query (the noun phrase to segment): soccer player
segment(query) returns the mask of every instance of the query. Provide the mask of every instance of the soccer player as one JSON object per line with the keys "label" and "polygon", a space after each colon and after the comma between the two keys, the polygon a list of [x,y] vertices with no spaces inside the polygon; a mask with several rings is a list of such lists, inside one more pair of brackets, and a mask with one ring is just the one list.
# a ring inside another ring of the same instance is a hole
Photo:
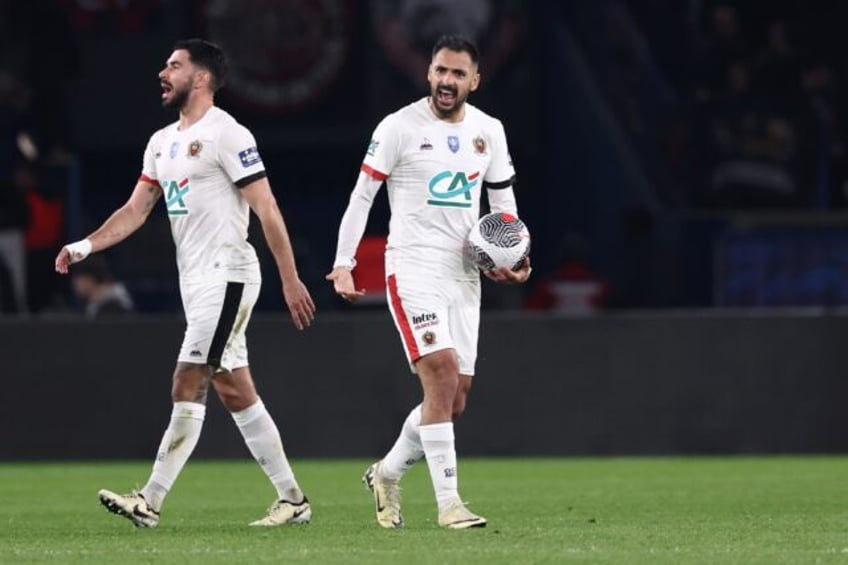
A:
{"label": "soccer player", "polygon": [[138,492],[119,494],[101,489],[99,501],[111,512],[129,519],[137,526],[157,527],[163,501],[196,445],[205,416],[207,391],[210,383],[233,418],[251,452],[277,490],[277,498],[265,517],[250,524],[260,526],[309,522],[312,509],[297,482],[285,454],[278,429],[256,391],[249,368],[245,331],[260,290],[261,276],[257,255],[246,239],[251,209],[258,216],[281,277],[285,300],[296,328],[302,330],[311,324],[315,310],[313,300],[298,275],[289,237],[252,133],[214,103],[214,93],[224,85],[227,67],[225,55],[217,45],[198,39],[178,41],[159,76],[162,106],[179,111],[179,120],[152,134],[144,154],[142,173],[128,201],[85,239],[64,246],[55,259],[55,271],[66,275],[70,265],[124,240],[142,225],[163,193],[176,247],[180,287],[187,325],[173,378],[172,391],[173,411],[159,448],[148,483]]}
{"label": "soccer player", "polygon": [[[363,295],[355,286],[352,274],[355,253],[363,233],[374,197],[385,180],[392,214],[385,257],[388,303],[412,371],[419,376],[424,400],[410,412],[395,444],[384,458],[367,468],[363,480],[375,495],[377,523],[386,528],[402,527],[399,479],[417,460],[426,457],[438,505],[440,526],[455,529],[485,526],[486,519],[469,511],[459,496],[453,422],[464,410],[474,374],[480,312],[480,279],[478,270],[463,253],[464,240],[480,214],[481,188],[486,188],[491,211],[517,213],[513,188],[515,177],[502,123],[466,102],[469,93],[477,89],[480,80],[477,49],[469,40],[458,36],[442,36],[434,45],[428,73],[431,94],[385,117],[374,132],[339,229],[338,248],[332,272],[325,277],[333,282],[336,293],[351,302]],[[527,259],[517,271],[502,269],[484,273],[498,283],[519,284],[528,279],[531,265]]]}

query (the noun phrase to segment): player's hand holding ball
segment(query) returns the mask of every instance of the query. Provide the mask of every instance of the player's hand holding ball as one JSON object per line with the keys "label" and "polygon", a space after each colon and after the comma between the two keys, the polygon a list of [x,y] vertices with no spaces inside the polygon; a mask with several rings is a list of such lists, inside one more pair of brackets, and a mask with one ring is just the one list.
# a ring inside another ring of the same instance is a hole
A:
{"label": "player's hand holding ball", "polygon": [[471,260],[487,278],[501,284],[521,284],[527,281],[532,270],[529,257],[531,239],[529,231],[523,221],[509,213],[490,213],[481,217],[472,228],[466,240],[466,251]]}
{"label": "player's hand holding ball", "polygon": [[495,282],[503,284],[522,284],[528,280],[532,270],[529,257],[526,257],[516,271],[506,267],[501,267],[491,270],[486,270],[482,271],[486,277]]}

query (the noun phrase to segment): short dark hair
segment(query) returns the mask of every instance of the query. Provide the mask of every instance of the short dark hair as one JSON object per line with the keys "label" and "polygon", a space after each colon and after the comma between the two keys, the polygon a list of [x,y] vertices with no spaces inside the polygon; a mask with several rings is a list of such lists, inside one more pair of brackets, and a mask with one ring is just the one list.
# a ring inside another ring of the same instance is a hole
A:
{"label": "short dark hair", "polygon": [[434,58],[438,52],[443,49],[447,49],[459,53],[464,52],[468,53],[473,63],[478,65],[479,54],[476,45],[469,39],[460,35],[443,35],[438,38],[433,47],[432,54]]}
{"label": "short dark hair", "polygon": [[226,56],[221,47],[214,43],[198,38],[178,40],[173,47],[174,50],[184,50],[188,52],[190,60],[194,65],[201,67],[209,71],[212,76],[211,86],[213,93],[225,85],[228,68],[228,64]]}
{"label": "short dark hair", "polygon": [[112,282],[114,278],[108,264],[103,256],[99,254],[93,254],[84,261],[74,265],[71,271],[72,275],[76,277],[85,276],[89,277],[97,283],[103,283]]}

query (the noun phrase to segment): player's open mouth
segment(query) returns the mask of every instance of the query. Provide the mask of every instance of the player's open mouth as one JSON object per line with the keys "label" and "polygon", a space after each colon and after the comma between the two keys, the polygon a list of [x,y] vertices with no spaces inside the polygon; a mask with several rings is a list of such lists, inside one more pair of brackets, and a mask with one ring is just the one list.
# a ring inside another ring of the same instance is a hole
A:
{"label": "player's open mouth", "polygon": [[171,85],[167,83],[163,82],[160,85],[162,89],[162,96],[164,96],[170,93],[173,89]]}
{"label": "player's open mouth", "polygon": [[446,88],[439,88],[437,91],[437,101],[442,105],[451,105],[455,102],[456,98],[456,93],[454,90]]}

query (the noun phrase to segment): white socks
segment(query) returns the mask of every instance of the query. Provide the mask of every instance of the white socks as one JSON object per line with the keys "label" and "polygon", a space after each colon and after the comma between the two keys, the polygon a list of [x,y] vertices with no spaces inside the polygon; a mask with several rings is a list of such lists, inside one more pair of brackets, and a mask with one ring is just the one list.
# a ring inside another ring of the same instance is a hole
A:
{"label": "white socks", "polygon": [[380,463],[380,474],[386,479],[395,481],[400,479],[409,468],[425,454],[436,498],[440,509],[449,501],[458,497],[457,467],[453,423],[447,422],[425,425],[421,425],[421,405],[418,405],[410,412],[394,445]]}
{"label": "white socks", "polygon": [[286,500],[298,504],[302,499],[303,495],[295,479],[293,472],[285,455],[279,431],[260,398],[255,404],[241,411],[231,413],[251,453],[260,465],[277,490],[278,500]]}
{"label": "white socks", "polygon": [[419,429],[421,418],[421,404],[411,410],[395,443],[391,449],[383,459],[380,465],[380,473],[384,478],[394,481],[399,480],[413,464],[422,458],[424,454],[419,433]]}
{"label": "white socks", "polygon": [[452,421],[419,426],[419,431],[421,442],[427,461],[436,497],[440,511],[444,508],[447,502],[458,497],[457,466],[453,425]]}
{"label": "white socks", "polygon": [[205,405],[192,402],[174,402],[170,423],[162,438],[150,478],[141,492],[147,502],[156,512],[160,511],[164,499],[195,447],[199,438],[206,412]]}

